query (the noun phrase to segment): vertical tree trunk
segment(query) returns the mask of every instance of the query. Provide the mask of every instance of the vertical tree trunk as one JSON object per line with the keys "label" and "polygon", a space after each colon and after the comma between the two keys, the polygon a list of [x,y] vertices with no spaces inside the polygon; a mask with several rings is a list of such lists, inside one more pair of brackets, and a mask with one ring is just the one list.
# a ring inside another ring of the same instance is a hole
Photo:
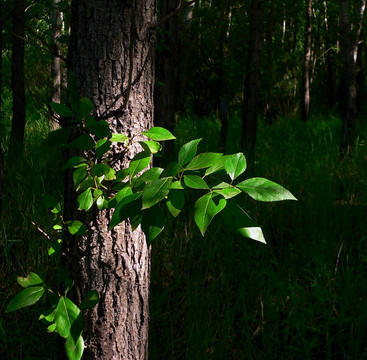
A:
{"label": "vertical tree trunk", "polygon": [[305,18],[305,26],[304,49],[303,77],[303,84],[302,88],[303,90],[301,106],[301,115],[303,121],[307,121],[309,116],[310,102],[310,71],[311,49],[311,29],[312,7],[312,0],[307,0]]}
{"label": "vertical tree trunk", "polygon": [[[61,60],[59,56],[60,54],[60,44],[58,39],[61,34],[61,20],[60,11],[58,7],[60,0],[53,0],[52,21],[52,44],[53,52],[51,70],[52,87],[51,90],[51,101],[57,103],[61,103]],[[54,130],[58,128],[59,124],[59,117],[57,113],[52,111],[51,121],[51,125]]]}
{"label": "vertical tree trunk", "polygon": [[10,140],[10,156],[16,156],[22,151],[23,145],[25,127],[26,113],[26,102],[24,76],[24,47],[25,25],[25,14],[26,0],[14,0],[13,21],[12,53],[12,81],[13,103],[13,115],[12,128]]}
{"label": "vertical tree trunk", "polygon": [[[163,44],[162,48],[157,51],[156,62],[156,77],[158,81],[155,87],[154,99],[155,105],[155,114],[154,116],[156,125],[164,127],[172,132],[175,124],[175,114],[179,107],[179,103],[181,91],[180,86],[182,83],[180,80],[180,71],[181,39],[182,34],[180,28],[181,18],[181,14],[176,14],[167,19],[163,25],[163,31],[161,31],[161,40]],[[162,0],[160,6],[161,19],[170,14],[180,6],[181,0]],[[163,150],[164,154],[169,156],[173,154],[173,146],[172,142],[167,142],[164,146]]]}
{"label": "vertical tree trunk", "polygon": [[247,63],[246,74],[244,80],[244,99],[242,117],[242,135],[241,144],[247,157],[250,171],[254,172],[254,154],[257,132],[257,110],[260,87],[260,70],[263,28],[263,17],[262,0],[252,0],[251,5],[250,33],[249,38],[250,43]]}
{"label": "vertical tree trunk", "polygon": [[[73,0],[71,36],[68,65],[78,81],[80,94],[92,99],[95,105],[95,117],[106,119],[115,132],[133,135],[151,126],[153,121],[154,53],[156,0],[136,0],[132,1],[110,0]],[[100,293],[100,301],[94,309],[86,314],[84,335],[86,344],[85,359],[120,359],[127,360],[148,359],[148,333],[149,315],[148,306],[150,271],[150,251],[140,227],[133,231],[128,221],[121,224],[112,231],[108,231],[108,225],[111,214],[108,210],[91,215],[83,220],[89,224],[88,234],[75,243],[70,258],[70,265],[79,302],[86,290],[95,289]],[[123,160],[117,149],[114,155],[119,158],[117,169],[125,165],[137,150],[133,149]]]}
{"label": "vertical tree trunk", "polygon": [[357,96],[356,79],[356,64],[354,52],[355,48],[353,45],[352,30],[349,13],[350,9],[349,4],[349,0],[340,0],[339,4],[340,18],[340,44],[342,60],[341,80],[340,99],[339,98],[342,119],[343,123],[342,146],[346,153],[350,153],[356,136],[356,100]]}

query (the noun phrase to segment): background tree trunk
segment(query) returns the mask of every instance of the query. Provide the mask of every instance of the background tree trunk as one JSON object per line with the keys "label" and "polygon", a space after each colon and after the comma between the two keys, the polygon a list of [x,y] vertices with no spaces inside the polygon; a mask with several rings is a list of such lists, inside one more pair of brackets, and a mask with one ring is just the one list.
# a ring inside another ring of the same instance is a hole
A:
{"label": "background tree trunk", "polygon": [[[107,120],[115,132],[133,135],[153,125],[154,54],[156,5],[156,0],[138,0],[130,1],[110,0],[73,0],[70,46],[68,68],[75,74],[81,95],[91,98],[95,105],[95,117]],[[128,221],[121,224],[109,232],[108,227],[111,211],[104,211],[86,216],[84,220],[89,226],[88,234],[75,243],[69,259],[76,290],[78,304],[86,290],[95,289],[100,293],[100,301],[96,307],[86,315],[84,335],[86,344],[85,359],[122,359],[126,360],[147,359],[149,314],[148,307],[150,272],[150,249],[140,228],[133,231]],[[132,148],[128,155],[122,160],[117,148],[114,155],[118,158],[117,169],[125,165],[137,150]]]}
{"label": "background tree trunk", "polygon": [[[60,44],[58,39],[61,34],[61,16],[60,11],[58,7],[60,0],[53,0],[52,21],[52,44],[53,52],[51,70],[52,87],[51,90],[51,101],[57,103],[61,103],[61,60],[59,56],[60,54]],[[57,129],[59,126],[59,117],[56,112],[52,111],[51,122],[51,126],[53,130]]]}
{"label": "background tree trunk", "polygon": [[312,0],[307,0],[305,18],[305,25],[304,48],[304,52],[303,75],[303,83],[302,89],[303,91],[301,105],[301,115],[303,121],[307,121],[309,116],[310,102],[310,71],[311,49],[311,32],[312,26],[311,28],[312,8]]}
{"label": "background tree trunk", "polygon": [[356,135],[356,101],[357,97],[356,78],[356,65],[352,35],[352,30],[349,13],[350,9],[349,0],[340,0],[339,6],[340,16],[340,42],[342,61],[340,92],[340,100],[339,98],[342,119],[343,123],[342,146],[348,154],[350,152]]}
{"label": "background tree trunk", "polygon": [[10,150],[9,152],[10,156],[16,156],[22,151],[24,138],[26,115],[26,102],[24,76],[24,47],[25,25],[25,14],[26,0],[14,0],[13,21],[12,52],[12,81],[13,103],[13,115],[12,128],[10,140]]}
{"label": "background tree trunk", "polygon": [[251,5],[250,21],[249,50],[247,60],[246,74],[244,80],[244,98],[242,118],[242,133],[241,144],[247,157],[250,171],[254,172],[254,153],[257,131],[257,109],[259,97],[260,83],[260,69],[262,44],[263,26],[263,19],[264,13],[262,7],[262,0],[252,0]]}

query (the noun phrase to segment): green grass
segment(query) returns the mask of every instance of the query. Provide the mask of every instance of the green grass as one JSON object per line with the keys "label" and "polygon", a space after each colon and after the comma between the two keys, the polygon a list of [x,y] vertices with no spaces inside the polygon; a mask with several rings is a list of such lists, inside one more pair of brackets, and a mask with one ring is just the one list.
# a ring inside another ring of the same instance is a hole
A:
{"label": "green grass", "polygon": [[[251,215],[262,227],[268,244],[264,245],[227,232],[219,222],[213,221],[204,239],[187,212],[169,223],[163,235],[154,242],[152,252],[151,317],[149,352],[151,359],[326,359],[367,359],[367,306],[367,226],[366,221],[367,199],[367,125],[362,123],[353,158],[341,159],[337,145],[340,139],[341,125],[338,117],[314,117],[305,125],[297,119],[280,119],[269,126],[260,121],[256,152],[256,176],[266,177],[283,185],[298,198],[299,202],[258,203],[249,199],[246,206]],[[11,314],[4,313],[7,302],[17,292],[16,277],[31,270],[46,273],[49,265],[45,252],[46,246],[39,231],[30,223],[30,218],[45,230],[49,229],[49,217],[38,194],[45,192],[60,196],[63,180],[58,169],[62,159],[40,146],[47,124],[40,118],[30,118],[27,136],[26,157],[11,171],[9,187],[12,198],[2,216],[0,228],[1,263],[0,318],[0,359],[60,359],[57,338],[46,334],[31,308]],[[220,124],[214,117],[198,118],[190,114],[180,121],[174,134],[179,138],[176,150],[186,141],[201,137],[200,151],[217,151]],[[239,120],[231,119],[227,143],[228,152],[239,151]]]}

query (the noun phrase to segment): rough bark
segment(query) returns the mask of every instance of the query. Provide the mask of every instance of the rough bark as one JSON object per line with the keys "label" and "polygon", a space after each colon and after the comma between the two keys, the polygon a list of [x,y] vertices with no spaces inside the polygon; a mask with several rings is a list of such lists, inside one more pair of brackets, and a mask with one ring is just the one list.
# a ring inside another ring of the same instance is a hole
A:
{"label": "rough bark", "polygon": [[303,75],[303,80],[302,89],[303,91],[301,105],[301,115],[303,121],[307,121],[309,116],[310,104],[310,72],[311,50],[311,32],[312,26],[311,28],[312,8],[312,0],[307,0],[305,16],[305,24],[304,47]]}
{"label": "rough bark", "polygon": [[252,0],[251,5],[250,33],[249,38],[250,43],[247,63],[246,74],[244,80],[244,99],[242,117],[242,135],[241,144],[247,157],[249,165],[249,168],[253,173],[255,142],[256,144],[257,126],[257,116],[261,74],[260,73],[263,27],[263,17],[262,0]]}
{"label": "rough bark", "polygon": [[11,65],[12,79],[13,107],[13,115],[12,128],[10,140],[10,156],[17,156],[20,151],[22,151],[25,130],[26,110],[25,84],[24,81],[24,46],[25,24],[25,12],[26,0],[14,0],[13,21],[12,52],[12,67]]}
{"label": "rough bark", "polygon": [[[51,96],[51,101],[57,103],[61,103],[61,67],[60,48],[60,44],[58,39],[61,34],[61,20],[60,11],[57,7],[61,0],[53,0],[52,21],[52,42],[53,52],[51,68],[51,77],[52,81]],[[59,127],[59,117],[57,113],[52,111],[51,121],[51,125],[54,130]]]}
{"label": "rough bark", "polygon": [[[109,0],[73,0],[71,36],[68,64],[78,80],[80,94],[92,99],[95,105],[95,117],[107,120],[116,132],[132,135],[152,126],[153,116],[154,54],[154,28],[156,9],[156,0],[137,0],[131,1]],[[147,359],[148,349],[148,333],[149,315],[148,306],[150,271],[150,249],[140,228],[133,231],[128,221],[117,226],[112,232],[107,229],[111,214],[109,210],[85,216],[84,221],[89,224],[88,234],[76,242],[70,255],[70,266],[75,284],[77,303],[86,291],[93,289],[100,293],[100,301],[94,309],[86,314],[84,335],[86,344],[85,359],[122,359],[126,360]],[[119,151],[116,147],[117,169],[127,163],[135,153],[135,148],[123,159],[119,159]]]}

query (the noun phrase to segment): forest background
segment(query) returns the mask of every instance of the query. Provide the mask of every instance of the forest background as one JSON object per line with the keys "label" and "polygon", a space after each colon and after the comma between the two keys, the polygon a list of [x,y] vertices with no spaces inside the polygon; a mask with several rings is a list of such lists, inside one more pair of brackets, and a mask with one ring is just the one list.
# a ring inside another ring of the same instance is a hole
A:
{"label": "forest background", "polygon": [[[149,353],[151,359],[367,359],[367,312],[365,304],[367,295],[366,168],[367,155],[366,90],[365,1],[294,1],[227,0],[183,2],[176,0],[161,0],[159,4],[160,25],[157,32],[155,102],[155,124],[166,127],[176,135],[178,141],[164,152],[166,160],[185,142],[202,137],[201,151],[244,152],[249,161],[251,173],[281,183],[299,199],[298,203],[265,205],[249,201],[246,209],[261,223],[268,245],[244,239],[228,232],[217,222],[203,239],[188,214],[183,214],[152,244],[152,273],[150,303]],[[60,149],[45,141],[47,134],[58,126],[57,117],[50,108],[50,101],[62,102],[66,85],[66,62],[71,12],[69,1],[47,1],[1,0],[1,63],[0,184],[1,200],[0,245],[1,249],[0,330],[0,357],[6,359],[57,359],[63,356],[54,350],[58,345],[58,338],[44,333],[43,325],[30,315],[32,308],[5,315],[6,304],[17,291],[16,276],[35,271],[43,276],[51,270],[47,254],[47,245],[40,231],[51,232],[51,221],[41,195],[45,193],[63,198],[62,154]]]}

